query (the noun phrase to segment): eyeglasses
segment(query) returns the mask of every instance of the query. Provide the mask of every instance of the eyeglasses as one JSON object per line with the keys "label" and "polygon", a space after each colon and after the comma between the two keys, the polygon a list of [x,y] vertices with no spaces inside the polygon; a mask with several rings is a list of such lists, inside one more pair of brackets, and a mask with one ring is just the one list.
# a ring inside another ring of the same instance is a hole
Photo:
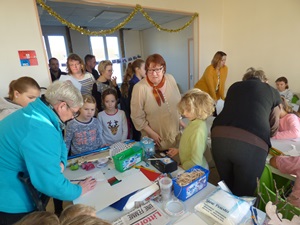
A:
{"label": "eyeglasses", "polygon": [[79,114],[79,112],[74,112],[70,106],[65,102],[67,107],[68,107],[68,108],[72,113],[73,117],[76,118]]}
{"label": "eyeglasses", "polygon": [[163,67],[164,66],[159,67],[161,68],[149,69],[146,71],[150,74],[153,74],[154,72],[158,73],[162,71]]}

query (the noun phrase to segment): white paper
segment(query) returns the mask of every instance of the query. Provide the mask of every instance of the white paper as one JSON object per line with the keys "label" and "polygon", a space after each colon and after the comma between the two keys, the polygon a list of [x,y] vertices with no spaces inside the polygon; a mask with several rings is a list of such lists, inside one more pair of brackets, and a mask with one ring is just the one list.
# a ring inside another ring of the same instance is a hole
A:
{"label": "white paper", "polygon": [[[73,201],[74,204],[86,204],[95,207],[96,211],[99,211],[107,207],[118,200],[135,191],[139,190],[148,186],[152,184],[146,176],[141,172],[137,170],[139,172],[135,172],[127,176],[122,178],[121,182],[118,183],[112,186],[108,183],[106,179],[103,181],[98,181],[96,186],[93,190],[78,198]],[[104,177],[101,171],[94,174],[99,180],[101,177],[101,173],[103,177]],[[90,176],[94,176],[91,173]],[[82,177],[78,177],[79,179]]]}

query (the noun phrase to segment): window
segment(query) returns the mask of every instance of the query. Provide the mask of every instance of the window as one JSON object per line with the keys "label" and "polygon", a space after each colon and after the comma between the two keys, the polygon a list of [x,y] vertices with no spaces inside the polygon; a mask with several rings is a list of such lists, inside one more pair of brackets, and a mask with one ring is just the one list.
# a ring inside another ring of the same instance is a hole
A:
{"label": "window", "polygon": [[66,45],[64,36],[48,36],[49,47],[50,49],[51,57],[53,57],[57,58],[60,64],[60,68],[62,71],[66,71],[66,67],[67,55]]}
{"label": "window", "polygon": [[[108,60],[121,59],[120,55],[118,37],[112,36],[103,36],[105,37],[99,36],[91,36],[90,39],[92,54],[95,55],[98,64],[100,61],[108,59]],[[117,82],[120,83],[122,82],[122,78],[121,65],[120,63],[114,63],[113,65],[113,69],[114,71],[113,76],[117,76]]]}

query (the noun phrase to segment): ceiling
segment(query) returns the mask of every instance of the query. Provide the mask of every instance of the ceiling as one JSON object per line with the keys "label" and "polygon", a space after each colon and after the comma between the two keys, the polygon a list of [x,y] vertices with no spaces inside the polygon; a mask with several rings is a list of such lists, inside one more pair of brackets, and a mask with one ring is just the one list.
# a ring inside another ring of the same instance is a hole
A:
{"label": "ceiling", "polygon": [[[78,26],[89,28],[110,29],[116,26],[121,22],[132,12],[134,8],[122,7],[114,5],[112,6],[105,5],[98,3],[89,3],[85,0],[64,0],[69,2],[63,2],[60,0],[48,0],[44,2],[49,6],[57,13],[63,18],[72,23]],[[191,17],[191,15],[184,14],[159,11],[150,10],[144,9],[153,19],[156,23],[161,25],[179,19],[186,18],[186,23]],[[125,29],[140,30],[144,30],[153,27],[139,11],[130,22],[124,26]],[[39,5],[37,3],[40,20],[42,26],[65,26],[52,16]],[[94,2],[90,0],[89,0],[89,2]]]}

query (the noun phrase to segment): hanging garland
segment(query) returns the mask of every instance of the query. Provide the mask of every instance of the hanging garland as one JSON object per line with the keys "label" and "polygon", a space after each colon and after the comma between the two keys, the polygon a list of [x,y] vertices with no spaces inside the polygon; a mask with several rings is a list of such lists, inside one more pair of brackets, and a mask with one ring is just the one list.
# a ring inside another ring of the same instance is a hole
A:
{"label": "hanging garland", "polygon": [[193,22],[196,17],[198,17],[198,13],[194,13],[190,20],[181,27],[177,29],[168,29],[161,26],[154,21],[144,10],[140,5],[137,5],[127,18],[126,18],[120,23],[115,27],[107,30],[92,31],[85,29],[70,22],[63,18],[57,13],[49,6],[45,4],[46,3],[42,0],[36,0],[37,3],[52,16],[54,17],[63,24],[70,28],[71,29],[80,32],[81,34],[93,36],[104,35],[111,34],[117,31],[123,27],[132,20],[135,15],[139,12],[141,12],[144,17],[158,30],[160,31],[171,32],[178,32],[183,30],[189,26]]}

